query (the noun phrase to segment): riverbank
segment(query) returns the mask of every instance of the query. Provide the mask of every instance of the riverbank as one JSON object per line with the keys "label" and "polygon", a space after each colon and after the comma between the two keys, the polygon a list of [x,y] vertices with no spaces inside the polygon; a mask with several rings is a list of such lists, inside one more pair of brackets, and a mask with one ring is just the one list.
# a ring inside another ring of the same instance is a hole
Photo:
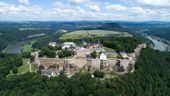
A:
{"label": "riverbank", "polygon": [[[14,42],[12,43],[1,52],[5,53],[18,54],[22,54],[22,50],[27,51],[29,51],[31,49],[32,45],[36,40],[34,39],[30,40],[32,39],[18,42]],[[30,42],[32,44],[28,46],[26,46],[28,42],[29,43]],[[24,47],[24,45],[25,45],[25,46]]]}
{"label": "riverbank", "polygon": [[7,52],[9,49],[10,48],[15,44],[14,42],[9,45],[3,50],[2,49],[2,53],[7,53]]}
{"label": "riverbank", "polygon": [[[29,51],[31,49],[33,42],[34,44],[36,40],[37,41],[43,38],[49,37],[47,36],[43,36],[41,37],[34,38],[30,39],[27,39],[24,41],[13,42],[2,51],[4,53],[18,54],[22,54],[22,50]],[[30,42],[32,44],[26,44]],[[24,46],[25,45],[27,46]]]}
{"label": "riverbank", "polygon": [[21,54],[22,47],[24,44],[25,43],[28,41],[22,41],[20,42],[16,42],[12,44],[5,49],[6,50],[2,52],[6,53],[17,54]]}

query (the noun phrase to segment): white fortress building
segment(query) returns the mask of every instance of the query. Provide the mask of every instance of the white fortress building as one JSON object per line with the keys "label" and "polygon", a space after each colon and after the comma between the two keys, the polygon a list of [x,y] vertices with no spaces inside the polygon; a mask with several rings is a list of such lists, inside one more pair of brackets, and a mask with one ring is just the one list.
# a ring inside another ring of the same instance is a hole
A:
{"label": "white fortress building", "polygon": [[56,46],[56,42],[49,42],[49,46],[55,47]]}
{"label": "white fortress building", "polygon": [[68,48],[72,47],[70,46],[76,47],[76,44],[73,42],[64,42],[62,48],[63,49]]}
{"label": "white fortress building", "polygon": [[103,60],[107,60],[107,56],[103,53],[100,55],[100,59]]}

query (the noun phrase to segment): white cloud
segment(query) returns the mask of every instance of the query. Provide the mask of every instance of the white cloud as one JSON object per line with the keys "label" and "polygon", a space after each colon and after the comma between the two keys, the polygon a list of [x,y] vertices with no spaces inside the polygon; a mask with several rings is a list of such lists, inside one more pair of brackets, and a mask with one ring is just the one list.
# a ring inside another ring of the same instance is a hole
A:
{"label": "white cloud", "polygon": [[80,4],[85,3],[91,1],[89,0],[67,0],[73,4]]}
{"label": "white cloud", "polygon": [[20,4],[29,5],[29,0],[18,0]]}
{"label": "white cloud", "polygon": [[112,14],[112,17],[117,18],[122,18],[124,17],[120,14]]}
{"label": "white cloud", "polygon": [[89,11],[97,12],[101,11],[101,4],[98,2],[91,2],[93,1],[89,2],[84,5],[86,8],[84,9],[87,9]]}
{"label": "white cloud", "polygon": [[72,6],[68,4],[63,4],[62,2],[58,1],[54,4],[53,8],[49,9],[48,12],[52,15],[59,15],[63,17],[68,16],[66,17],[71,16],[69,17],[74,16],[76,16],[76,14],[78,18],[78,15],[82,14],[85,12],[81,7],[75,6],[77,7],[73,6]]}
{"label": "white cloud", "polygon": [[147,5],[160,6],[170,6],[170,0],[138,0],[138,2],[142,4]]}
{"label": "white cloud", "polygon": [[90,9],[91,10],[96,12],[100,11],[100,7],[101,6],[97,5],[93,4],[95,5],[88,5],[88,6]]}
{"label": "white cloud", "polygon": [[16,13],[15,14],[19,11],[20,11],[20,9],[11,4],[7,4],[3,2],[0,2],[0,14],[10,14],[14,13],[12,14]]}
{"label": "white cloud", "polygon": [[131,9],[132,11],[131,12],[136,14],[138,15],[141,14],[139,15],[144,14],[148,14],[149,10],[148,12],[144,9],[140,7],[132,7]]}
{"label": "white cloud", "polygon": [[165,7],[170,7],[170,0],[120,0],[127,3],[128,4],[132,4],[133,6],[137,6],[150,7],[158,7],[156,8]]}
{"label": "white cloud", "polygon": [[109,10],[114,10],[123,11],[127,10],[127,7],[121,5],[115,4],[116,5],[113,4],[111,5],[107,5],[105,8]]}
{"label": "white cloud", "polygon": [[35,6],[27,7],[22,5],[16,6],[12,4],[8,4],[3,2],[0,2],[0,14],[7,15],[11,16],[12,18],[12,14],[18,15],[18,16],[26,14],[31,14],[29,15],[35,14],[33,15],[37,14],[40,14],[42,10],[42,8],[38,6],[34,5]]}
{"label": "white cloud", "polygon": [[[170,19],[170,11],[168,7],[168,2],[166,2],[168,0],[163,0],[164,2],[160,2],[162,0],[155,0],[155,4],[151,3],[154,0],[145,1],[147,0],[122,0],[127,2],[125,2],[121,4],[113,4],[110,2],[104,2],[102,5],[101,3],[94,0],[67,0],[70,2],[63,2],[63,0],[55,0],[50,8],[46,9],[44,8],[43,10],[43,6],[31,5],[25,5],[27,3],[18,4],[13,4],[2,2],[0,2],[0,16],[0,20],[4,19],[11,20],[17,20],[15,19],[22,20],[72,20],[134,20],[138,21],[147,20],[156,20],[154,19],[161,20]],[[165,6],[164,3],[167,3],[165,8],[161,6]],[[163,3],[159,5],[159,2]]]}

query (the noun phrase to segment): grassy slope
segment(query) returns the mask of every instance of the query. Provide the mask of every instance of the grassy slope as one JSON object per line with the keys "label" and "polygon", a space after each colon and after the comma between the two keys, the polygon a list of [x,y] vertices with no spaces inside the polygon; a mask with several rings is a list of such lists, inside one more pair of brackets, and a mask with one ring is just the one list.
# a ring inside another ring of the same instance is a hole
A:
{"label": "grassy slope", "polygon": [[111,48],[105,47],[103,48],[107,51],[109,51],[114,52],[115,50]]}
{"label": "grassy slope", "polygon": [[23,59],[24,64],[20,67],[18,69],[18,75],[21,74],[25,74],[23,73],[29,72],[29,64],[28,66],[29,59]]}

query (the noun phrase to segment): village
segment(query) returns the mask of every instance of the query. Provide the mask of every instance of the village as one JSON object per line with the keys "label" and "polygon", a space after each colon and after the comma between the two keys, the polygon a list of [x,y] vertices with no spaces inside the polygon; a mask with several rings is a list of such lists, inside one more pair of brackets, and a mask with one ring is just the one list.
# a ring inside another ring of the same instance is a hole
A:
{"label": "village", "polygon": [[[32,64],[33,64],[36,66],[37,70],[41,72],[41,75],[44,75],[49,77],[53,77],[58,76],[61,71],[64,71],[67,76],[70,77],[76,73],[77,73],[80,71],[84,70],[88,72],[93,74],[93,72],[97,70],[105,73],[109,73],[113,72],[117,74],[123,74],[131,72],[134,72],[135,68],[134,68],[137,58],[138,56],[139,58],[142,49],[145,48],[146,48],[146,44],[139,44],[133,53],[120,52],[118,53],[115,51],[106,51],[104,47],[99,43],[89,43],[83,42],[83,45],[87,45],[85,47],[83,46],[84,47],[75,44],[74,42],[64,42],[62,45],[62,49],[60,50],[71,50],[74,52],[73,56],[72,56],[68,58],[59,58],[57,55],[55,58],[41,57],[39,55],[39,51],[32,52],[31,54],[34,59]],[[49,42],[49,44],[48,46],[52,47],[56,47],[58,43],[54,42]]]}

